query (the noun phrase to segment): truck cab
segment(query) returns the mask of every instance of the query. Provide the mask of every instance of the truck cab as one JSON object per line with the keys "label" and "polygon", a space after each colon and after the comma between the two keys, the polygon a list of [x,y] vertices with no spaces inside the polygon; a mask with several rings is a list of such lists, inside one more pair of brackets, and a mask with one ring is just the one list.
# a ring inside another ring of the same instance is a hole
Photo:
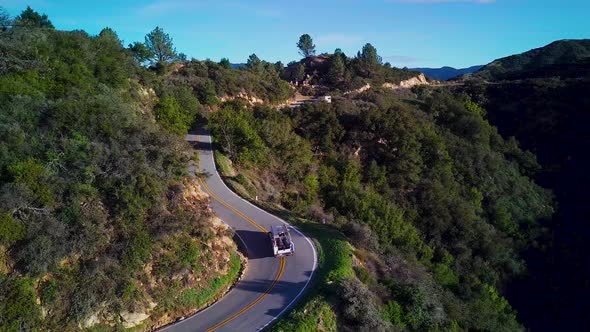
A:
{"label": "truck cab", "polygon": [[294,245],[291,238],[287,225],[275,225],[271,226],[271,230],[268,234],[270,238],[273,250],[273,253],[275,257],[290,255],[294,255]]}

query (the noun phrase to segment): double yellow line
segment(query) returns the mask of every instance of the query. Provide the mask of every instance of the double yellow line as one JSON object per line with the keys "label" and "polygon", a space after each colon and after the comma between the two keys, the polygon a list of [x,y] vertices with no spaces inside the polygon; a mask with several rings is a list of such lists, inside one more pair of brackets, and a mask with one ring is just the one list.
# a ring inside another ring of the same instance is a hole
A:
{"label": "double yellow line", "polygon": [[285,264],[285,257],[281,257],[280,266],[279,270],[275,279],[268,289],[255,300],[239,311],[233,315],[219,323],[208,329],[207,332],[211,332],[218,328],[223,326],[244,313],[253,307],[261,301],[274,287],[280,278],[284,270]]}
{"label": "double yellow line", "polygon": [[[276,275],[272,283],[264,293],[263,293],[257,298],[239,311],[221,322],[213,326],[206,330],[207,332],[211,332],[225,325],[236,318],[243,314],[256,305],[266,297],[275,286],[280,279],[284,271],[286,261],[285,257],[281,257],[279,270]],[[244,219],[252,224],[256,227],[262,232],[266,234],[267,230],[263,227],[247,216],[240,211],[230,205],[210,190],[206,183],[201,179],[199,179],[199,182],[205,191],[212,197],[220,203]]]}
{"label": "double yellow line", "polygon": [[263,227],[250,218],[248,217],[240,211],[230,205],[226,202],[222,200],[219,196],[212,192],[205,182],[201,179],[199,179],[199,181],[201,185],[210,196],[214,198],[220,203],[229,209],[237,214],[241,217],[255,226],[262,232],[266,234],[268,231]]}

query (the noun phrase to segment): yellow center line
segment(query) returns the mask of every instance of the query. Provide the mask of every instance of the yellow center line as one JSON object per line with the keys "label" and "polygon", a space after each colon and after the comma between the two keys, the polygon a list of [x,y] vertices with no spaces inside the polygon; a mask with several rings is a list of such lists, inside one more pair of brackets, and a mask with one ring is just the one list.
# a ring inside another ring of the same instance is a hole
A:
{"label": "yellow center line", "polygon": [[225,206],[229,209],[237,214],[241,217],[255,226],[262,232],[266,234],[268,231],[263,227],[250,218],[245,215],[240,211],[230,205],[215,194],[212,192],[204,181],[200,179],[199,181],[207,193],[217,200],[220,203]]}
{"label": "yellow center line", "polygon": [[[272,283],[264,293],[263,293],[257,298],[239,311],[221,322],[208,329],[207,328],[207,332],[211,332],[218,328],[220,328],[241,315],[256,305],[266,297],[275,286],[282,276],[285,266],[285,257],[281,257],[279,270]],[[220,203],[238,215],[258,228],[262,233],[267,233],[267,230],[263,227],[250,218],[245,215],[240,211],[233,207],[223,200],[218,196],[212,192],[203,179],[198,179],[203,188],[209,195],[215,199]]]}
{"label": "yellow center line", "polygon": [[207,332],[211,332],[218,328],[222,327],[224,325],[243,314],[250,309],[260,302],[274,287],[280,278],[283,273],[285,264],[285,257],[281,257],[280,266],[279,270],[273,282],[266,291],[262,294],[255,300],[239,311],[233,315],[219,323],[208,329]]}

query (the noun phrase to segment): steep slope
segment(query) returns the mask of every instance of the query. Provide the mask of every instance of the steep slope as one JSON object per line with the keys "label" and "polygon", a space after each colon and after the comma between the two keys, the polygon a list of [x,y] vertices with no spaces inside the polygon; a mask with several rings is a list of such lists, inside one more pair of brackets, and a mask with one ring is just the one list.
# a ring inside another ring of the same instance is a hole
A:
{"label": "steep slope", "polygon": [[197,191],[196,184],[185,178],[187,162],[194,157],[188,145],[176,134],[193,121],[198,105],[195,98],[183,89],[169,89],[166,95],[156,95],[152,86],[139,84],[148,77],[156,81],[147,70],[136,64],[112,30],[106,28],[96,37],[81,31],[68,32],[24,26],[0,32],[0,206],[0,331],[76,330],[87,328],[113,330],[134,327],[138,330],[147,330],[170,322],[210,303],[236,279],[240,269],[240,260],[228,229],[207,208],[208,198]]}
{"label": "steep slope", "polygon": [[[210,127],[215,137],[227,182],[243,195],[283,211],[287,209],[297,216],[319,222],[329,229],[343,232],[354,247],[350,256],[342,259],[341,266],[353,265],[353,275],[347,274],[323,288],[310,304],[295,312],[283,326],[308,326],[301,313],[310,307],[323,308],[320,317],[333,317],[325,308],[335,308],[338,330],[353,331],[363,328],[378,330],[478,329],[494,331],[522,329],[509,303],[500,295],[509,280],[525,271],[520,251],[530,247],[542,232],[539,221],[553,214],[550,193],[536,185],[528,176],[538,167],[532,154],[520,150],[516,141],[503,139],[484,118],[484,110],[464,96],[457,98],[445,93],[417,90],[418,96],[408,92],[401,96],[394,90],[379,88],[333,98],[331,103],[315,103],[280,111],[260,106],[252,107],[236,102],[227,103],[209,117]],[[379,78],[380,67],[347,59],[345,70],[369,76],[351,77],[351,81]],[[332,82],[328,71],[328,77],[317,75],[315,80]]]}
{"label": "steep slope", "polygon": [[491,85],[474,85],[465,91],[485,103],[489,118],[504,136],[516,136],[524,148],[535,153],[542,168],[536,175],[536,182],[554,191],[558,207],[554,217],[544,223],[549,231],[548,236],[526,254],[530,274],[512,285],[509,293],[511,301],[519,312],[525,324],[536,331],[553,331],[559,329],[573,330],[590,323],[587,313],[590,309],[587,300],[590,296],[590,288],[587,282],[590,278],[590,265],[585,251],[590,240],[590,228],[586,222],[590,216],[586,188],[590,186],[588,171],[590,164],[587,148],[590,144],[587,126],[590,121],[590,65],[582,62],[558,69],[555,65],[551,71],[538,72],[535,78],[530,79],[530,71],[512,72],[510,77],[514,79]]}

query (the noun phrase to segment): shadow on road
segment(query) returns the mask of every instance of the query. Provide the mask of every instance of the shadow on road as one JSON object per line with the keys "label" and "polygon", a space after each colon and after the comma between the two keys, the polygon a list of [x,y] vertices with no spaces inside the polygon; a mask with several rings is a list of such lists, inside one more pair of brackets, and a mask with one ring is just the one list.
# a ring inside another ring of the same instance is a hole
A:
{"label": "shadow on road", "polygon": [[[277,282],[269,292],[270,295],[280,295],[282,303],[278,305],[276,309],[270,309],[265,313],[272,316],[276,316],[283,311],[284,307],[292,301],[294,297],[298,295],[302,288],[305,287],[306,281],[300,282],[291,282],[282,280]],[[272,280],[261,280],[259,281],[242,281],[237,284],[236,288],[248,291],[260,293],[265,292],[272,283]]]}
{"label": "shadow on road", "polygon": [[247,251],[247,255],[248,259],[258,259],[262,258],[273,257],[272,249],[269,237],[267,234],[260,231],[240,230],[235,231],[236,235],[246,243],[248,243]]}

